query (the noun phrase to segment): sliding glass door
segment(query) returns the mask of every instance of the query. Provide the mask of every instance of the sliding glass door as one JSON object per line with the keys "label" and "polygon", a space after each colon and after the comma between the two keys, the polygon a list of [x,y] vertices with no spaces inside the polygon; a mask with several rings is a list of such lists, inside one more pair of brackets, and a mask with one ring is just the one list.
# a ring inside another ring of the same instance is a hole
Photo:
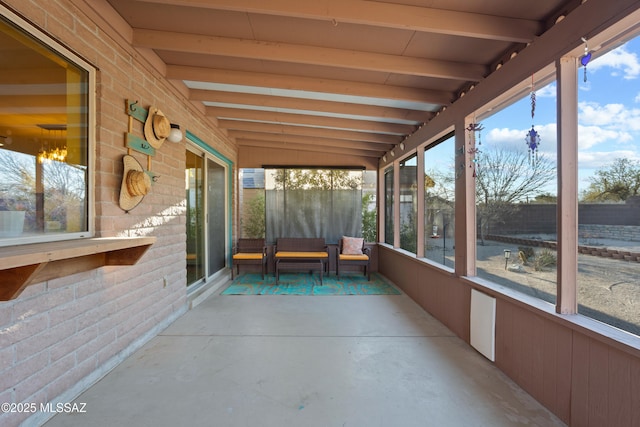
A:
{"label": "sliding glass door", "polygon": [[208,270],[211,272],[217,272],[225,267],[225,242],[226,218],[225,214],[226,210],[226,202],[225,191],[226,187],[225,178],[226,175],[224,167],[210,159],[207,159],[207,177],[208,181],[207,185],[208,243],[209,250],[208,257]]}
{"label": "sliding glass door", "polygon": [[219,161],[216,157],[194,146],[188,146],[186,156],[185,180],[186,198],[186,233],[187,251],[186,255],[187,271],[187,286],[204,282],[226,267],[226,246],[227,237],[226,233],[228,218],[226,214],[228,201],[227,194],[227,166]]}

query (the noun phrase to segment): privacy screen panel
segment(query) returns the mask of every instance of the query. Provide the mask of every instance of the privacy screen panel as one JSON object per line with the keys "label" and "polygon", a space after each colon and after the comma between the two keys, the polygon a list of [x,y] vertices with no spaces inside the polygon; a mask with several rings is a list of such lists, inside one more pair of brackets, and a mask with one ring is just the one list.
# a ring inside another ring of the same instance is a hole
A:
{"label": "privacy screen panel", "polygon": [[338,170],[267,169],[266,174],[266,234],[267,242],[274,243],[278,237],[323,237],[327,243],[336,243],[344,235],[358,237],[362,235],[362,171]]}

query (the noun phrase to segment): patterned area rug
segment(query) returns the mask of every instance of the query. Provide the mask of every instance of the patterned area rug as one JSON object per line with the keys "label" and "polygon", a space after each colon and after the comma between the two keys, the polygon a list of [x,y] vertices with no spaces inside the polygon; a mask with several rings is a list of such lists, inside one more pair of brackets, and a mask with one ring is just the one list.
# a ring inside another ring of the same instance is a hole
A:
{"label": "patterned area rug", "polygon": [[318,274],[300,273],[291,273],[287,272],[280,275],[279,285],[275,286],[275,277],[270,274],[265,276],[264,282],[259,274],[244,274],[235,278],[231,285],[223,291],[221,295],[400,295],[399,291],[382,276],[376,273],[371,273],[371,282],[361,273],[351,273],[341,274],[340,281],[335,274],[323,275],[323,282],[321,286]]}

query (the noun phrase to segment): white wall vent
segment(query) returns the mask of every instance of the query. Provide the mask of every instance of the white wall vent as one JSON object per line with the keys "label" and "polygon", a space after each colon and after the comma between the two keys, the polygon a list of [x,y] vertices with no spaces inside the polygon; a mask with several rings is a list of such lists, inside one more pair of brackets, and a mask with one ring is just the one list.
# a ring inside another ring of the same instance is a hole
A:
{"label": "white wall vent", "polygon": [[472,288],[471,300],[470,319],[470,342],[473,347],[487,358],[493,362],[495,361],[495,324],[496,302],[495,298],[491,297]]}

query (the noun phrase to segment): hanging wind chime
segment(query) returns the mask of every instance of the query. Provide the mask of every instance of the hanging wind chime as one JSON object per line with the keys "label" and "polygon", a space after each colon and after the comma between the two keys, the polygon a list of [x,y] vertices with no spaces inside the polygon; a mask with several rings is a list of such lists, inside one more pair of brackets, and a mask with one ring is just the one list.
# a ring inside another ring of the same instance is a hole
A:
{"label": "hanging wind chime", "polygon": [[592,55],[593,54],[589,51],[587,41],[585,37],[582,37],[581,40],[585,43],[584,50],[584,55],[581,57],[580,61],[583,68],[584,81],[586,84],[587,80],[587,65],[591,59]]}
{"label": "hanging wind chime", "polygon": [[[469,124],[469,125],[466,129],[469,133],[469,141],[470,147],[467,151],[470,156],[471,160],[469,167],[474,169],[472,175],[474,178],[477,177],[477,173],[479,168],[479,155],[482,153],[478,147],[482,144],[481,139],[481,131],[484,129],[482,124],[476,123],[474,119],[474,122]],[[477,143],[475,146],[472,145],[475,140],[475,132],[478,132]],[[471,137],[473,134],[473,140]]]}
{"label": "hanging wind chime", "polygon": [[532,76],[532,80],[530,97],[531,101],[531,111],[532,125],[531,129],[527,133],[525,139],[528,149],[529,157],[529,161],[531,165],[536,165],[538,160],[538,150],[540,143],[541,138],[537,132],[534,127],[533,120],[535,115],[536,97],[534,88],[534,84],[533,75]]}

